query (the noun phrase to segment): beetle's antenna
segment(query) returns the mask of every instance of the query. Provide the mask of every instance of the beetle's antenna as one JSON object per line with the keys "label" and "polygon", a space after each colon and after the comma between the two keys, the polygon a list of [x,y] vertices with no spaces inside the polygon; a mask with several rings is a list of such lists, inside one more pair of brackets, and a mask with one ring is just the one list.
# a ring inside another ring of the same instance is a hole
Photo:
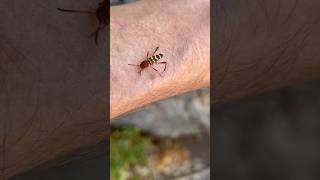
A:
{"label": "beetle's antenna", "polygon": [[141,65],[129,64],[128,65],[136,66],[140,66]]}
{"label": "beetle's antenna", "polygon": [[95,14],[95,12],[90,11],[76,10],[72,10],[66,9],[56,8],[60,11],[65,12],[80,13],[93,14]]}

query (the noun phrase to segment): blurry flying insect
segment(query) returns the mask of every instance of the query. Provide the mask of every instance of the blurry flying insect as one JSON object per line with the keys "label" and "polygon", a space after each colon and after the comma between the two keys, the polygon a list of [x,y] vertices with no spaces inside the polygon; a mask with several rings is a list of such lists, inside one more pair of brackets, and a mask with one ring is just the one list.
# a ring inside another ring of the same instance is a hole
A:
{"label": "blurry flying insect", "polygon": [[160,53],[155,55],[155,54],[159,47],[157,47],[153,53],[151,57],[149,57],[149,52],[147,52],[147,54],[146,59],[142,61],[139,65],[135,64],[129,64],[127,65],[137,66],[141,69],[137,72],[141,75],[142,70],[148,67],[150,67],[154,70],[162,77],[161,73],[156,69],[153,67],[151,66],[154,64],[165,64],[165,65],[164,69],[162,73],[166,70],[166,68],[167,62],[163,61],[164,62],[158,62],[163,56],[164,55]]}
{"label": "blurry flying insect", "polygon": [[94,35],[95,37],[95,43],[98,44],[98,39],[99,31],[103,29],[105,26],[109,25],[109,18],[110,14],[109,5],[109,1],[105,0],[99,3],[99,7],[95,10],[97,11],[76,10],[72,10],[68,9],[57,8],[59,11],[75,13],[82,13],[91,14],[95,14],[99,22],[99,24],[95,32],[90,35],[90,37]]}

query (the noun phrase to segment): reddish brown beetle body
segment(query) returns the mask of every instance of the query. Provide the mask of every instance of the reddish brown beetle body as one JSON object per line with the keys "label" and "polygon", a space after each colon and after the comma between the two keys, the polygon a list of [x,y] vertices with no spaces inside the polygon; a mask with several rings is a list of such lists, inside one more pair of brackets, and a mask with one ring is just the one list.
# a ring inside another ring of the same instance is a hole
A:
{"label": "reddish brown beetle body", "polygon": [[165,67],[163,71],[163,73],[166,69],[167,62],[163,61],[164,62],[158,62],[163,56],[164,55],[160,53],[155,55],[155,54],[159,47],[157,47],[151,57],[148,56],[149,54],[149,52],[147,52],[147,56],[146,59],[139,64],[140,65],[132,64],[127,64],[130,65],[137,66],[141,69],[140,70],[138,73],[141,75],[142,70],[148,67],[150,67],[157,72],[158,72],[158,74],[162,77],[161,73],[156,69],[153,67],[151,66],[154,64],[165,64]]}

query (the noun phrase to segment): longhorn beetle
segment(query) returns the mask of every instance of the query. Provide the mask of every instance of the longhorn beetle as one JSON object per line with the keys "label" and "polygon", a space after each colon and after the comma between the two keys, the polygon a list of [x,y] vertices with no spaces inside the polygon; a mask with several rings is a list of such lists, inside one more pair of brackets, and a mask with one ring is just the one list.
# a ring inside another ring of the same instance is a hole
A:
{"label": "longhorn beetle", "polygon": [[153,53],[151,57],[149,57],[149,52],[147,52],[147,54],[146,59],[142,61],[139,65],[135,64],[129,64],[127,65],[138,66],[140,69],[141,70],[137,72],[141,75],[142,70],[148,67],[150,67],[154,70],[162,77],[161,73],[156,69],[153,67],[151,66],[154,64],[165,64],[165,67],[162,73],[166,70],[166,68],[167,62],[163,61],[164,62],[158,62],[163,56],[164,55],[160,53],[155,55],[155,54],[159,47],[157,47]]}
{"label": "longhorn beetle", "polygon": [[98,39],[99,31],[103,29],[105,26],[109,25],[109,18],[110,14],[109,9],[109,1],[105,0],[101,2],[100,2],[98,7],[94,13],[94,11],[78,10],[73,10],[67,9],[57,8],[59,11],[75,13],[82,13],[91,14],[95,14],[99,22],[99,24],[95,32],[93,32],[90,36],[90,37],[94,35],[95,35],[95,42],[98,46]]}

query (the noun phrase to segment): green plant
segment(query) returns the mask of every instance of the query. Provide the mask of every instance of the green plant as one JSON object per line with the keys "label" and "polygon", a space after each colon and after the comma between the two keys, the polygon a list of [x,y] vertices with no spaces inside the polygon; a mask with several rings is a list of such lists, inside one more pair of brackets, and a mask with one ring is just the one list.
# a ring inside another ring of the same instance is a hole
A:
{"label": "green plant", "polygon": [[[150,140],[146,137],[141,136],[140,130],[136,128],[132,127],[127,127],[121,130],[115,130],[111,131],[110,140],[110,176],[111,180],[120,180],[124,178],[124,173],[129,170],[130,166],[137,165],[146,165],[147,161],[147,154],[151,144]],[[133,171],[132,173],[136,179],[137,173]]]}

